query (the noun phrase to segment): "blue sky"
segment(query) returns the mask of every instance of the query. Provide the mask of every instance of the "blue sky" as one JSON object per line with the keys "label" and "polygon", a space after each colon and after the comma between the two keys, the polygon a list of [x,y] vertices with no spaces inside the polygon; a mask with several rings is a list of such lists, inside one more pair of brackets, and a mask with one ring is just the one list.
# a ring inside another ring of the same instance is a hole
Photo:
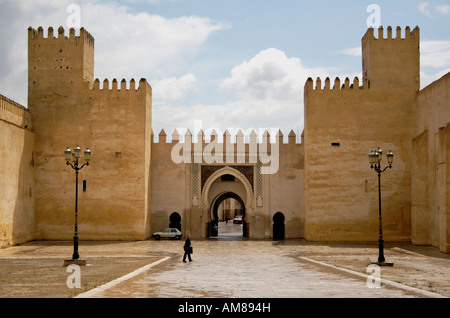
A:
{"label": "blue sky", "polygon": [[163,128],[170,134],[177,127],[193,129],[195,120],[201,120],[204,129],[213,128],[222,133],[226,128],[259,129],[280,128],[286,136],[291,129],[300,134],[303,128],[303,87],[307,77],[361,77],[362,63],[360,53],[361,39],[367,29],[367,20],[372,13],[367,11],[369,5],[376,4],[380,10],[381,26],[421,27],[421,61],[422,87],[450,71],[450,1],[403,0],[387,1],[342,0],[338,1],[251,0],[130,0],[126,1],[48,0],[0,0],[0,29],[2,41],[0,52],[0,93],[26,106],[26,85],[27,27],[67,27],[75,11],[69,10],[71,3],[79,7],[79,22],[95,37],[95,77],[113,79],[147,78],[153,88],[153,128],[156,135]]}

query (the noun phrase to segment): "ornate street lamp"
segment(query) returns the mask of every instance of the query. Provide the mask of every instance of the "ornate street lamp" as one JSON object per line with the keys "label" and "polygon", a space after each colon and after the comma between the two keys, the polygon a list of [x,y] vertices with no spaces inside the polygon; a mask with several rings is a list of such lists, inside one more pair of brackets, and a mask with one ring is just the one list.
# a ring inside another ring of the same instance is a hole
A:
{"label": "ornate street lamp", "polygon": [[[78,251],[78,177],[79,171],[86,166],[88,166],[91,159],[91,149],[87,148],[84,153],[85,157],[85,163],[80,166],[79,161],[81,153],[81,149],[78,145],[73,152],[68,148],[64,151],[65,155],[66,165],[71,166],[75,170],[76,178],[75,204],[75,216],[74,241],[74,252],[71,260],[65,260],[63,265],[67,266],[71,264],[86,265],[86,260],[81,260]],[[73,164],[70,161],[72,160]]]}
{"label": "ornate street lamp", "polygon": [[374,169],[378,174],[379,213],[379,251],[378,262],[373,262],[373,264],[384,266],[393,266],[393,263],[386,263],[384,255],[384,242],[382,232],[382,224],[381,201],[381,174],[389,168],[390,169],[392,168],[393,160],[394,155],[390,149],[387,155],[388,165],[383,169],[381,169],[381,164],[383,151],[379,148],[376,150],[372,150],[369,154],[369,161],[371,169]]}

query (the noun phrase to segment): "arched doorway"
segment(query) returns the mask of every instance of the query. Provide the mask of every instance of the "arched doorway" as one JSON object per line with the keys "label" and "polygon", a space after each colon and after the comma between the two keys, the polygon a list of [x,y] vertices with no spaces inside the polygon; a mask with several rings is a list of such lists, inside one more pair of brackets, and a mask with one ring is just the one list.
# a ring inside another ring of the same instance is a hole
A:
{"label": "arched doorway", "polygon": [[181,217],[179,213],[175,212],[171,214],[169,220],[170,222],[169,227],[172,228],[176,228],[181,231],[182,231],[181,226]]}
{"label": "arched doorway", "polygon": [[[211,220],[209,230],[209,236],[213,237],[232,238],[240,237],[244,237],[248,236],[245,218],[246,214],[245,204],[240,196],[233,192],[225,192],[220,194],[219,194],[213,202],[211,212]],[[229,199],[234,200],[238,202],[240,206],[239,213],[235,215],[231,215],[228,220],[224,218],[219,215],[219,207]]]}
{"label": "arched doorway", "polygon": [[216,202],[225,200],[228,198],[236,198],[245,211],[243,216],[242,231],[241,237],[251,237],[251,225],[247,221],[252,218],[255,205],[253,187],[249,180],[250,178],[231,166],[225,166],[211,174],[204,183],[201,194],[201,206],[203,210],[203,214],[202,223],[204,231],[201,237],[210,237],[215,229],[214,227],[217,223],[218,216],[215,211],[217,207]]}
{"label": "arched doorway", "polygon": [[283,213],[281,212],[277,212],[273,217],[273,239],[274,241],[283,240],[285,239],[285,217]]}

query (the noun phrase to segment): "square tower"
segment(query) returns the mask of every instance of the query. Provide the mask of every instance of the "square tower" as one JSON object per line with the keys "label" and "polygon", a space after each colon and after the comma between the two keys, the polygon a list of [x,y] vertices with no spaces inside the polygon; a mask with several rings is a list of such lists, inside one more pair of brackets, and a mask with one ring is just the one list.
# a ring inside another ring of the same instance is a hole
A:
{"label": "square tower", "polygon": [[321,80],[317,78],[315,87],[312,79],[307,80],[305,91],[305,239],[311,240],[362,241],[377,240],[378,229],[379,225],[377,192],[373,190],[376,185],[376,176],[368,166],[367,155],[372,148],[381,147],[385,152],[392,150],[395,155],[394,169],[383,176],[383,197],[388,199],[383,202],[383,217],[385,239],[399,241],[409,240],[411,236],[411,168],[410,161],[412,150],[411,138],[416,120],[416,100],[420,85],[419,27],[411,32],[408,26],[405,30],[405,38],[401,38],[401,29],[397,27],[397,35],[393,39],[391,26],[385,38],[383,28],[378,29],[378,39],[374,35],[374,29],[370,28],[362,38],[363,86],[357,78],[352,83],[347,78],[342,86],[340,79],[336,78],[333,89],[328,77],[322,89]]}
{"label": "square tower", "polygon": [[416,93],[420,88],[420,31],[418,26],[411,32],[409,27],[405,27],[405,37],[402,39],[401,28],[397,26],[395,39],[392,34],[392,27],[389,26],[387,30],[387,37],[384,37],[384,31],[381,26],[378,30],[378,38],[375,38],[373,28],[368,29],[362,40],[363,78],[367,81],[371,88],[392,89],[399,90],[412,90]]}
{"label": "square tower", "polygon": [[70,29],[68,37],[64,35],[64,29],[60,27],[56,38],[53,33],[53,28],[49,28],[48,37],[44,38],[41,26],[37,31],[29,27],[28,61],[29,65],[29,81],[28,102],[35,134],[35,186],[36,239],[70,239],[73,233],[73,205],[74,177],[72,169],[66,166],[62,151],[68,147],[72,149],[78,145],[84,149],[89,147],[93,153],[91,164],[81,172],[79,200],[79,216],[78,221],[80,240],[91,239],[145,239],[150,232],[150,189],[149,185],[151,146],[151,87],[145,79],[141,79],[138,85],[131,79],[128,88],[125,79],[119,82],[113,79],[111,88],[106,78],[101,89],[99,79],[94,80],[94,38],[82,28],[79,36],[75,36],[75,29]]}
{"label": "square tower", "polygon": [[[85,81],[93,82],[94,72],[94,39],[85,29],[81,28],[79,36],[75,36],[75,31],[72,27],[69,32],[69,37],[65,36],[63,27],[59,27],[57,37],[55,37],[53,28],[49,26],[47,38],[44,38],[43,29],[41,26],[36,30],[30,27],[28,30],[28,85],[29,101],[33,99],[35,94],[43,90],[48,91],[56,91],[60,92],[66,89],[68,85],[80,85]],[[31,102],[31,109],[33,105]]]}

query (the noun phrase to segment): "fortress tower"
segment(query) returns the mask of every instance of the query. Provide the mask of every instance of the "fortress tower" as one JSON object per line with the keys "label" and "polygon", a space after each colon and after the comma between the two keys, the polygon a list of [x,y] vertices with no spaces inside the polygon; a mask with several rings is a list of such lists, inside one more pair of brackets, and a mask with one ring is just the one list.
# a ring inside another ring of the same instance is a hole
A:
{"label": "fortress tower", "polygon": [[352,84],[348,78],[341,84],[341,79],[335,79],[333,88],[328,77],[323,88],[321,79],[316,79],[316,85],[310,77],[305,86],[305,238],[309,240],[363,241],[377,239],[379,222],[378,215],[377,175],[368,165],[368,152],[380,146],[384,152],[391,150],[395,153],[394,168],[383,174],[382,184],[384,236],[390,240],[409,240],[411,233],[411,141],[414,134],[416,99],[420,86],[419,27],[410,32],[409,26],[405,31],[405,37],[401,38],[401,29],[397,28],[396,36],[392,37],[392,30],[389,26],[386,38],[381,27],[378,31],[378,38],[375,38],[373,29],[369,29],[362,39],[363,75],[362,82],[356,77]]}
{"label": "fortress tower", "polygon": [[145,79],[140,80],[138,88],[132,79],[128,86],[124,79],[120,84],[114,79],[110,88],[109,80],[104,80],[102,90],[98,79],[94,81],[94,38],[82,28],[78,37],[72,28],[67,37],[61,26],[56,37],[52,28],[48,28],[48,34],[45,38],[41,27],[37,30],[29,28],[28,60],[29,66],[28,101],[29,109],[33,114],[33,127],[36,134],[36,168],[35,172],[36,182],[35,202],[36,218],[36,234],[38,239],[69,239],[73,236],[74,216],[75,176],[73,169],[66,166],[63,154],[64,149],[79,146],[85,150],[88,146],[93,152],[92,164],[80,171],[79,198],[79,227],[84,239],[144,239],[149,235],[150,205],[151,107],[151,88]]}
{"label": "fortress tower", "polygon": [[94,38],[85,30],[81,27],[79,36],[75,36],[75,30],[71,28],[68,37],[64,35],[64,28],[60,27],[56,38],[52,26],[48,30],[48,35],[45,39],[42,26],[36,31],[30,27],[28,31],[28,62],[29,68],[28,77],[29,83],[28,87],[30,96],[33,97],[35,90],[57,90],[66,89],[71,85],[81,85],[83,81],[93,82],[94,72]]}
{"label": "fortress tower", "polygon": [[370,28],[362,39],[362,52],[363,74],[364,79],[370,84],[370,88],[379,89],[412,90],[417,93],[420,88],[420,31],[417,26],[411,33],[409,26],[405,28],[403,37],[401,28],[397,27],[395,36],[392,32],[392,27],[387,27],[387,35],[382,26],[377,31],[377,37],[375,37],[373,28]]}

